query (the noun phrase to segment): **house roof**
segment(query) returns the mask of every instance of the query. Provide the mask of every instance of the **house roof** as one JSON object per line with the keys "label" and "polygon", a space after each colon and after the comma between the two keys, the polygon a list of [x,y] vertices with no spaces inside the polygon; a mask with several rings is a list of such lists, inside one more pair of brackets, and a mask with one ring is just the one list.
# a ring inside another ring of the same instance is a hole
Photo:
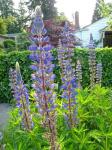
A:
{"label": "house roof", "polygon": [[108,26],[105,27],[100,30],[99,31],[99,32],[103,32],[106,31]]}
{"label": "house roof", "polygon": [[[99,19],[99,20],[95,22],[90,24],[83,27],[78,30],[74,31],[76,32],[74,33],[82,31],[87,31],[89,26],[90,26],[99,22],[104,19],[109,19],[107,18],[103,18]],[[106,26],[106,28],[107,28],[107,27]]]}

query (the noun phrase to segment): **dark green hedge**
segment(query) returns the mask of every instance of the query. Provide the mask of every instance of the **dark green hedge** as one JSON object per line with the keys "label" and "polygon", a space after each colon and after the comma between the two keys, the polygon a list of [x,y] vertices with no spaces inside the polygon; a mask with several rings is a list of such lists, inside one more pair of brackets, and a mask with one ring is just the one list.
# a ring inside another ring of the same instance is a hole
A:
{"label": "dark green hedge", "polygon": [[31,63],[29,59],[28,60],[29,51],[25,51],[21,52],[13,51],[15,52],[11,52],[8,54],[0,54],[0,102],[9,102],[11,98],[11,93],[9,85],[9,70],[12,66],[13,69],[15,66],[16,61],[18,61],[20,64],[22,75],[25,82],[26,83],[29,85],[30,79],[29,81],[30,77],[30,73],[31,75],[30,69],[29,67]]}
{"label": "dark green hedge", "polygon": [[[96,55],[97,63],[101,61],[102,62],[103,70],[102,86],[112,87],[112,48],[99,48],[101,49],[96,49]],[[90,82],[89,79],[89,71],[88,56],[88,50],[86,49],[75,49],[74,51],[74,55],[73,62],[77,63],[75,62],[77,61],[75,60],[80,59],[82,65],[83,75],[83,84],[82,82],[83,87],[84,87],[88,86]]]}
{"label": "dark green hedge", "polygon": [[[1,54],[0,57],[0,102],[9,102],[11,98],[11,92],[9,86],[9,70],[12,66],[13,69],[15,66],[16,61],[18,61],[20,64],[22,74],[24,81],[28,86],[29,89],[31,84],[31,80],[30,79],[31,71],[29,67],[31,63],[28,57],[30,53],[29,51],[24,51],[20,52],[14,51],[16,52],[11,52],[8,54]],[[101,60],[103,65],[103,74],[102,85],[105,86],[111,87],[112,85],[112,48],[103,48],[101,49],[97,49],[97,62]],[[75,67],[76,60],[79,59],[80,59],[82,65],[83,73],[83,87],[85,87],[89,85],[89,75],[88,56],[88,51],[85,49],[75,49],[74,52],[73,62]],[[57,76],[56,81],[56,82],[60,83],[59,68],[57,58],[57,51],[55,50],[53,50],[53,54],[55,57],[54,63],[56,64],[56,67],[54,71]]]}
{"label": "dark green hedge", "polygon": [[15,50],[16,48],[16,42],[14,40],[10,39],[5,39],[7,40],[3,41],[4,48],[6,52],[11,52]]}

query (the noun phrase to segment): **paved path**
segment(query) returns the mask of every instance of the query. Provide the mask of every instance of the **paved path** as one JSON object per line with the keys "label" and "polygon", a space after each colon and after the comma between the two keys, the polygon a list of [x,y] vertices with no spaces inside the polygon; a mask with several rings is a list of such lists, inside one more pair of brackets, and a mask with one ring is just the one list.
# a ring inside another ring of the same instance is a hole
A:
{"label": "paved path", "polygon": [[7,123],[8,118],[9,116],[8,112],[10,111],[11,107],[9,104],[3,103],[1,104],[0,105],[0,130],[3,130]]}

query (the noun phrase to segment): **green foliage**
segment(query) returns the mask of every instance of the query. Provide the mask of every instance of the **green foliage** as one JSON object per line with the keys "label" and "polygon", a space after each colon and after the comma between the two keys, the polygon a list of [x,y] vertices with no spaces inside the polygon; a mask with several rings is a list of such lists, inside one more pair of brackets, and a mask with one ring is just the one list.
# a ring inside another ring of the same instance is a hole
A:
{"label": "green foliage", "polygon": [[18,35],[16,39],[17,45],[18,50],[21,51],[25,50],[26,49],[27,50],[31,43],[29,40],[28,35],[29,34],[22,32],[24,33],[18,34]]}
{"label": "green foliage", "polygon": [[20,32],[20,27],[19,29],[18,24],[16,18],[12,16],[9,16],[6,18],[1,17],[0,20],[0,34],[12,33],[16,33]]}
{"label": "green foliage", "polygon": [[11,91],[9,85],[9,69],[11,68],[15,68],[15,64],[17,60],[20,63],[22,75],[26,84],[27,84],[29,88],[30,84],[30,78],[31,72],[29,67],[31,63],[30,62],[28,58],[28,55],[31,53],[28,51],[19,52],[17,51],[13,51],[15,52],[11,52],[7,54],[0,54],[0,102],[9,102],[11,100],[12,94],[11,96]]}
{"label": "green foliage", "polygon": [[0,54],[5,52],[4,49],[3,43],[1,41],[0,43]]}
{"label": "green foliage", "polygon": [[[61,147],[62,150],[68,150],[66,149],[75,150],[94,150],[98,149],[107,150],[112,149],[112,108],[111,93],[112,92],[107,89],[96,86],[95,88],[90,91],[86,88],[87,89],[78,92],[78,105],[77,103],[78,111],[78,122],[75,128],[71,129],[71,130],[66,128],[62,126],[59,126],[60,131],[57,132],[59,132]],[[59,122],[57,123],[60,125]]]}
{"label": "green foliage", "polygon": [[92,20],[92,24],[93,23],[97,21],[102,18],[101,8],[101,4],[104,3],[104,0],[97,0],[96,3],[96,4],[93,16]]}
{"label": "green foliage", "polygon": [[4,48],[3,43],[4,42],[0,42],[0,49],[3,49]]}
{"label": "green foliage", "polygon": [[[17,52],[12,52],[8,54],[0,54],[0,102],[5,102],[9,101],[11,97],[10,90],[9,85],[8,87],[9,81],[9,77],[8,75],[10,67],[14,68],[16,61],[18,61],[21,67],[22,73],[22,75],[26,84],[27,84],[29,88],[31,85],[31,71],[29,67],[31,63],[28,58],[28,55],[31,53],[28,51],[24,51],[20,52],[16,51]],[[112,57],[112,48],[103,48],[101,49],[97,49],[97,54],[96,52],[97,58],[97,62],[100,62],[101,60],[103,67],[103,71],[102,86],[108,87],[112,87],[112,73],[111,69],[112,63],[111,59]],[[84,88],[89,86],[90,84],[89,70],[88,57],[88,53],[87,49],[74,49],[73,65],[75,68],[77,59],[80,60],[82,67],[82,72],[83,70],[82,77],[83,75],[82,85]],[[52,63],[56,64],[54,72],[56,75],[56,77],[55,82],[58,83],[59,87],[61,85],[61,81],[59,71],[60,68],[59,67],[57,57],[57,50],[55,49],[54,48],[53,53],[55,59]],[[60,92],[59,88],[57,89],[58,93]]]}
{"label": "green foliage", "polygon": [[[11,33],[20,33],[25,28],[27,20],[28,22],[30,17],[30,21],[31,19],[30,15],[27,13],[27,9],[26,9],[24,0],[21,1],[21,0],[20,1],[18,9],[15,9],[14,6],[13,0],[0,0],[0,17],[3,18],[4,23],[6,24],[6,29],[8,30],[6,30],[8,34]],[[1,31],[5,31],[3,30],[1,29]]]}
{"label": "green foliage", "polygon": [[109,19],[108,24],[108,28],[106,29],[112,30],[112,2],[110,3],[106,3],[108,4],[102,3],[101,8],[101,12],[103,17],[108,17]]}
{"label": "green foliage", "polygon": [[27,3],[29,9],[34,11],[37,6],[39,5],[40,6],[41,4],[41,8],[43,13],[44,19],[49,19],[53,18],[57,16],[57,10],[55,6],[54,7],[55,3],[55,0],[45,0],[47,1],[43,0],[29,0]]}
{"label": "green foliage", "polygon": [[7,33],[9,34],[13,33],[17,33],[21,32],[21,28],[20,28],[17,18],[18,20],[18,16],[17,15],[15,16],[10,16],[5,19],[4,20],[7,26]]}
{"label": "green foliage", "polygon": [[13,1],[11,0],[0,0],[0,16],[4,17],[2,18],[7,18],[7,17],[12,15],[13,13],[13,9],[14,11],[13,6]]}
{"label": "green foliage", "polygon": [[58,23],[62,23],[63,21],[67,21],[67,18],[63,12],[62,12],[55,18],[55,22]]}
{"label": "green foliage", "polygon": [[[91,89],[78,90],[77,101],[77,106],[78,110],[77,121],[76,126],[72,128],[68,128],[66,122],[64,118],[63,113],[62,105],[63,99],[58,99],[56,100],[57,106],[56,120],[57,134],[57,139],[60,149],[61,150],[111,150],[112,148],[112,91],[108,89],[102,88],[98,86],[97,86],[93,88],[95,89],[89,90]],[[35,104],[31,105],[31,115],[32,113],[34,123],[34,127],[32,131],[28,132],[22,129],[21,126],[20,121],[21,121],[19,116],[18,115],[18,110],[16,109],[12,109],[11,116],[7,129],[5,132],[3,140],[3,144],[6,144],[6,150],[32,150],[30,149],[37,150],[49,150],[49,145],[47,139],[45,135],[46,130],[42,128],[42,124],[39,122],[41,121],[38,114],[37,110],[35,108]]]}
{"label": "green foliage", "polygon": [[6,23],[5,23],[3,18],[0,17],[0,34],[6,34],[7,32],[7,27]]}
{"label": "green foliage", "polygon": [[[37,150],[49,150],[44,148],[49,146],[47,141],[44,137],[44,135],[43,137],[45,130],[44,132],[44,128],[42,128],[39,121],[40,121],[37,115],[34,115],[33,118],[34,126],[33,130],[28,132],[22,129],[21,120],[20,116],[18,114],[18,109],[15,109],[10,112],[10,118],[8,126],[4,133],[4,143],[6,144],[5,149],[8,150],[31,150],[31,149],[35,150],[39,149]],[[33,109],[33,111],[36,111],[34,109]],[[34,113],[36,112],[34,112],[32,112]]]}
{"label": "green foliage", "polygon": [[8,39],[3,42],[4,46],[4,47],[7,53],[8,52],[15,51],[16,49],[16,44],[14,40]]}
{"label": "green foliage", "polygon": [[107,17],[111,14],[112,10],[112,3],[107,3],[106,5],[103,1],[101,4],[101,10],[102,16]]}
{"label": "green foliage", "polygon": [[[96,59],[97,63],[100,62],[102,62],[103,72],[102,82],[102,86],[109,87],[111,87],[112,85],[112,76],[111,67],[112,63],[111,59],[112,55],[112,48],[98,48],[100,49],[96,49],[96,57],[97,57]],[[82,65],[82,73],[83,71],[82,76],[83,76],[82,81],[83,79],[82,84],[82,86],[85,87],[89,86],[90,78],[88,59],[88,50],[86,49],[75,49],[74,52],[73,62],[76,64],[76,60],[79,59]]]}

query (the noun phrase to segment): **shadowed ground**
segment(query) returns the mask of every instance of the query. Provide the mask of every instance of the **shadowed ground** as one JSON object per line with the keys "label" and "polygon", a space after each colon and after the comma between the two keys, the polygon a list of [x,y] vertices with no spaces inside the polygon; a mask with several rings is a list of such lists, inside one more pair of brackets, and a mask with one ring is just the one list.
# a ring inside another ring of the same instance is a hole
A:
{"label": "shadowed ground", "polygon": [[1,104],[0,105],[0,130],[3,130],[4,128],[7,124],[8,119],[9,115],[8,112],[10,111],[11,107],[9,104],[3,103]]}

